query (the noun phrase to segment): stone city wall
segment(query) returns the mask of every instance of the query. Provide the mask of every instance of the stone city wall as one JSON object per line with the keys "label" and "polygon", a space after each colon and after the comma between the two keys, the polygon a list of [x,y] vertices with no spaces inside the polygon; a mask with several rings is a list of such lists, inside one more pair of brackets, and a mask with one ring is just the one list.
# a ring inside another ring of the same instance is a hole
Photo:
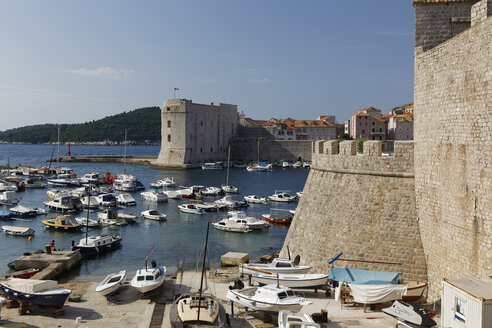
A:
{"label": "stone city wall", "polygon": [[492,273],[492,90],[492,1],[483,0],[472,7],[471,28],[424,53],[421,48],[416,48],[415,65],[415,181],[418,216],[424,249],[426,254],[431,298],[439,299],[442,278],[455,278],[462,279],[487,276]]}
{"label": "stone city wall", "polygon": [[285,141],[266,139],[235,138],[231,140],[231,161],[240,162],[248,162],[260,160],[261,161],[270,161],[272,162],[280,160],[297,161],[300,157],[302,161],[311,161],[311,157],[312,141],[291,141],[285,140]]}
{"label": "stone city wall", "polygon": [[335,262],[334,266],[384,271],[399,272],[403,279],[427,280],[426,265],[416,213],[413,167],[413,142],[397,141],[394,144],[395,151],[393,156],[383,156],[381,151],[382,145],[381,141],[365,141],[363,154],[356,154],[356,141],[320,141],[313,144],[312,166],[292,224],[285,241],[281,256],[287,256],[287,245],[292,256],[300,255],[302,264],[308,264],[314,266],[314,272],[328,272],[331,266],[327,263],[339,253],[344,252],[341,258],[370,261],[400,263],[400,265],[390,264],[376,264],[340,261]]}

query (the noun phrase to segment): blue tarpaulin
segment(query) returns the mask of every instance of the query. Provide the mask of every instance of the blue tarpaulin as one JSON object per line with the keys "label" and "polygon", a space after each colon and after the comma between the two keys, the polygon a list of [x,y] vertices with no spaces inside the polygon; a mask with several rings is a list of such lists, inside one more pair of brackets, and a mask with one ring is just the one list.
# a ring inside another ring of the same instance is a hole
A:
{"label": "blue tarpaulin", "polygon": [[333,267],[330,272],[329,277],[332,280],[349,283],[358,284],[374,285],[379,284],[398,284],[399,277],[399,273],[393,272],[384,272],[364,270],[348,268],[343,268]]}

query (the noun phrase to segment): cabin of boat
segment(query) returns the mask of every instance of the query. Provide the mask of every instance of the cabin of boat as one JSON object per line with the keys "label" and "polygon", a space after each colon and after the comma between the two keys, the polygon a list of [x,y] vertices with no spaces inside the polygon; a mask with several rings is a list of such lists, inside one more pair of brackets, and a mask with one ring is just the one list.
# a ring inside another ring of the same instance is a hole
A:
{"label": "cabin of boat", "polygon": [[64,196],[60,197],[57,197],[50,201],[44,203],[49,210],[59,212],[66,213],[77,212],[82,210],[82,203],[78,197],[68,196]]}
{"label": "cabin of boat", "polygon": [[166,268],[161,266],[160,267],[154,266],[156,267],[139,269],[134,276],[131,281],[131,285],[142,293],[146,293],[155,289],[162,285],[163,281],[164,283]]}

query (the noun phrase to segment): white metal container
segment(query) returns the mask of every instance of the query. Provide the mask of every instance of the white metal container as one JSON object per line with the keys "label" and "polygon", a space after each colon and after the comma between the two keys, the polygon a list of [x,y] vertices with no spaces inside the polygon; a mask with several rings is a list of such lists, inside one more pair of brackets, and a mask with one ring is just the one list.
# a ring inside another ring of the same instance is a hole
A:
{"label": "white metal container", "polygon": [[452,328],[466,328],[464,327],[483,328],[492,327],[492,278],[474,278],[470,279],[443,279],[443,292],[441,313],[442,315],[442,326]]}

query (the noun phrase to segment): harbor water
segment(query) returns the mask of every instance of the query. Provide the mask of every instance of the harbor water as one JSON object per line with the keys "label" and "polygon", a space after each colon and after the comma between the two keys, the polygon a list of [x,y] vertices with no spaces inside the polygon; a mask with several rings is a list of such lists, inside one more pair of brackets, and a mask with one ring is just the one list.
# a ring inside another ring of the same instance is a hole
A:
{"label": "harbor water", "polygon": [[[178,211],[177,206],[189,201],[171,199],[167,202],[155,203],[144,200],[138,191],[131,194],[137,202],[137,206],[125,208],[125,212],[140,215],[141,211],[154,209],[167,214],[167,221],[159,222],[139,219],[137,224],[120,227],[107,227],[90,232],[90,234],[121,234],[123,239],[121,248],[104,256],[83,261],[80,267],[61,279],[93,280],[104,276],[110,272],[126,269],[131,272],[143,267],[145,254],[154,245],[155,250],[149,259],[171,268],[193,269],[197,267],[204,243],[207,221],[217,221],[226,216],[226,212],[211,212],[201,215],[185,214]],[[218,231],[211,226],[207,253],[210,267],[220,267],[220,256],[230,251],[249,253],[252,261],[257,260],[262,255],[272,253],[281,248],[289,227],[281,225],[272,225],[268,229],[244,234]],[[77,241],[86,236],[84,232],[72,233],[46,230],[41,223],[43,219],[57,216],[57,213],[49,213],[32,219],[16,219],[9,221],[1,221],[2,225],[30,227],[36,231],[32,241],[20,236],[0,235],[0,275],[4,275],[8,270],[7,264],[25,252],[42,249],[53,239],[57,249],[70,249],[73,240]],[[271,195],[277,190],[288,190],[294,194],[303,189],[308,173],[306,169],[285,169],[277,168],[270,172],[248,172],[243,169],[230,168],[229,183],[240,187],[240,194],[233,194],[232,199],[241,200],[244,196],[254,194],[264,197]],[[142,165],[126,164],[126,172],[137,176],[148,191],[151,182],[168,177],[173,177],[176,183],[183,186],[198,185],[219,187],[226,182],[226,170],[173,170],[155,169]],[[47,159],[57,156],[58,149],[52,145],[22,145],[0,144],[0,165],[19,165],[48,166]],[[73,169],[79,177],[90,172],[118,174],[124,172],[124,165],[120,163],[60,163]],[[123,155],[124,150],[123,146],[71,146],[72,155]],[[267,205],[251,205],[243,209],[247,215],[259,218],[263,215],[272,211],[296,209],[297,203],[271,203]],[[21,200],[20,204],[45,208],[43,202],[48,200],[46,193],[49,188],[27,190],[16,194]],[[129,156],[157,156],[160,146],[128,146],[126,151]],[[67,154],[68,146],[61,146],[61,155]],[[87,213],[81,212],[70,217],[85,217]],[[218,196],[202,199],[208,201],[224,197]],[[91,210],[90,217],[97,220],[97,215]],[[0,210],[7,210],[9,206],[0,206]],[[58,166],[55,162],[50,166]]]}

